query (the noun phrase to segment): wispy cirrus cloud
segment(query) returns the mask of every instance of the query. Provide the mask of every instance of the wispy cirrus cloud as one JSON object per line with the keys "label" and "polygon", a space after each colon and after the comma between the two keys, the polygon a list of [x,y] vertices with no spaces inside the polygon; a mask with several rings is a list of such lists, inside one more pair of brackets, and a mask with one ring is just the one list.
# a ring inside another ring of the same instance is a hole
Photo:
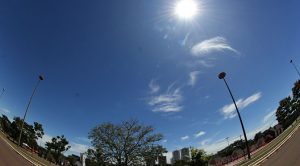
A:
{"label": "wispy cirrus cloud", "polygon": [[196,138],[197,138],[206,134],[206,132],[202,131],[199,132],[194,135]]}
{"label": "wispy cirrus cloud", "polygon": [[149,84],[150,85],[148,85],[150,89],[150,93],[152,94],[158,92],[160,90],[160,86],[157,84],[156,84],[155,80],[152,79]]}
{"label": "wispy cirrus cloud", "polygon": [[264,116],[263,121],[263,123],[265,123],[269,121],[270,119],[271,121],[271,118],[275,115],[276,111],[276,110],[269,112],[268,114]]}
{"label": "wispy cirrus cloud", "polygon": [[5,108],[0,108],[0,112],[7,114],[11,113],[9,112],[11,111]]}
{"label": "wispy cirrus cloud", "polygon": [[70,144],[71,148],[70,147],[69,151],[78,155],[81,153],[83,153],[87,151],[89,147],[88,145],[76,143],[75,142],[71,142]]}
{"label": "wispy cirrus cloud", "polygon": [[180,104],[183,99],[182,93],[180,88],[174,88],[174,84],[173,84],[171,85],[170,85],[165,93],[158,94],[154,96],[150,97],[150,99],[148,102],[148,104],[152,107],[152,111],[155,112],[178,112],[182,111],[183,107]]}
{"label": "wispy cirrus cloud", "polygon": [[[256,101],[260,99],[262,95],[261,96],[261,92],[257,92],[259,93],[256,93],[252,95],[245,99],[241,99],[237,100],[236,104],[239,109],[240,110],[244,109],[246,107]],[[221,112],[224,116],[225,119],[227,119],[233,118],[237,115],[234,104],[232,103],[233,104],[229,104],[222,107],[220,111],[221,111]]]}
{"label": "wispy cirrus cloud", "polygon": [[202,146],[207,145],[210,141],[211,143],[211,139],[205,139],[200,142],[200,143]]}
{"label": "wispy cirrus cloud", "polygon": [[238,53],[238,51],[231,47],[225,38],[220,36],[216,36],[218,37],[215,37],[205,40],[194,45],[191,50],[192,55],[202,57],[207,55],[208,54],[212,52],[221,51],[231,51],[235,53]]}
{"label": "wispy cirrus cloud", "polygon": [[193,71],[189,73],[189,78],[188,85],[193,86],[195,85],[197,81],[197,77],[200,73],[200,71]]}
{"label": "wispy cirrus cloud", "polygon": [[181,137],[182,142],[183,141],[189,139],[189,136],[186,135],[186,136]]}

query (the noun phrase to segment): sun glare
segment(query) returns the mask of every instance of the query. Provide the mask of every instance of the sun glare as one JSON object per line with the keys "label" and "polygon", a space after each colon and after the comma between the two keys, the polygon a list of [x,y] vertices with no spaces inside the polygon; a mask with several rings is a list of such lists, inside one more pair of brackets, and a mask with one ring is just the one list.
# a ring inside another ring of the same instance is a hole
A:
{"label": "sun glare", "polygon": [[197,14],[199,9],[198,6],[198,4],[193,0],[179,0],[175,6],[175,14],[181,19],[189,20],[194,18]]}

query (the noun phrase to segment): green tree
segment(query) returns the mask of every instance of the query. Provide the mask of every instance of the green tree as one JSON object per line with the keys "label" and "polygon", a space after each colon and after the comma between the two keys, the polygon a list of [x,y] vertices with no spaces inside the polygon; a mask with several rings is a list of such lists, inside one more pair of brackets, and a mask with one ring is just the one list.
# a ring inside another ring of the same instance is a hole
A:
{"label": "green tree", "polygon": [[44,134],[44,131],[41,123],[40,125],[38,122],[34,122],[34,126],[35,136],[37,139],[40,138],[42,138]]}
{"label": "green tree", "polygon": [[153,145],[146,148],[146,149],[143,153],[143,157],[146,163],[146,165],[152,165],[150,164],[154,162],[152,161],[158,160],[159,155],[160,156],[163,156],[163,154],[168,152],[165,148],[160,145],[157,145],[153,146]]}
{"label": "green tree", "polygon": [[96,150],[97,149],[102,152],[105,162],[112,164],[116,164],[117,166],[140,165],[145,161],[145,154],[149,149],[149,147],[157,146],[155,143],[159,141],[164,137],[160,134],[153,134],[154,130],[152,126],[145,126],[141,125],[138,121],[134,120],[130,120],[117,125],[110,123],[104,123],[93,128],[89,134],[89,138],[92,140],[92,144]]}
{"label": "green tree", "polygon": [[58,163],[61,155],[63,151],[64,152],[66,151],[71,147],[67,145],[70,143],[67,140],[64,136],[64,135],[61,136],[53,137],[51,141],[52,142],[46,142],[46,147],[49,153],[50,152],[52,154],[54,158],[56,163]]}
{"label": "green tree", "polygon": [[294,85],[293,89],[292,87],[293,99],[293,109],[295,110],[294,117],[295,115],[294,119],[296,119],[299,115],[300,117],[300,80],[298,80]]}
{"label": "green tree", "polygon": [[292,88],[293,98],[296,102],[299,102],[300,100],[300,80],[299,80],[294,83],[294,87]]}
{"label": "green tree", "polygon": [[208,164],[208,160],[210,159],[210,156],[206,154],[206,152],[205,151],[201,149],[191,148],[191,159],[190,166],[204,166]]}
{"label": "green tree", "polygon": [[256,133],[254,137],[254,141],[257,142],[260,138],[264,137],[263,133],[261,132],[257,132],[259,133]]}
{"label": "green tree", "polygon": [[292,105],[293,103],[291,97],[286,97],[286,98],[280,101],[279,106],[277,109],[276,113],[277,121],[286,129],[292,122],[292,118],[291,120],[290,116],[293,112],[293,108]]}
{"label": "green tree", "polygon": [[[31,125],[26,122],[24,122],[23,130],[21,140],[21,144],[25,143],[32,148],[36,149],[38,147],[37,143],[37,139],[42,137],[44,133],[43,130],[42,125],[36,122],[34,122],[34,126]],[[22,121],[23,120],[19,117],[14,117],[14,121],[11,123],[11,127],[10,136],[16,141],[18,140],[21,129]]]}
{"label": "green tree", "polygon": [[2,114],[1,121],[1,128],[5,133],[9,134],[11,130],[11,123],[7,116]]}
{"label": "green tree", "polygon": [[104,162],[104,158],[102,152],[98,149],[94,150],[92,149],[88,149],[86,153],[87,156],[86,161],[86,165],[89,166],[106,166],[108,165]]}

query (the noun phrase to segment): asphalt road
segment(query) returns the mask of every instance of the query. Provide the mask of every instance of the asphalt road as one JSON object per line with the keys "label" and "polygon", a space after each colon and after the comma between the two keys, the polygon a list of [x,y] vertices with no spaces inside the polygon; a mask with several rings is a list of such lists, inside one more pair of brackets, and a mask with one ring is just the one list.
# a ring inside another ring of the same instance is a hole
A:
{"label": "asphalt road", "polygon": [[14,151],[4,140],[0,137],[0,166],[31,166],[31,164],[21,156]]}
{"label": "asphalt road", "polygon": [[300,129],[298,129],[290,139],[276,152],[269,157],[265,162],[260,165],[265,166],[300,166]]}

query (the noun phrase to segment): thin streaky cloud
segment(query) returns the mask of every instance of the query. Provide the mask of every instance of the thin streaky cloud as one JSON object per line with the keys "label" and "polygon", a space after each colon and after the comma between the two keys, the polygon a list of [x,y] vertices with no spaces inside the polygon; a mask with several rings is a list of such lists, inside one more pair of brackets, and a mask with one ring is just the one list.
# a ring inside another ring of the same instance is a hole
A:
{"label": "thin streaky cloud", "polygon": [[[241,99],[237,100],[236,105],[237,103],[237,107],[241,110],[248,106],[249,105],[260,99],[262,95],[261,96],[261,92],[257,92],[259,93],[256,93],[252,95],[245,99]],[[236,117],[237,115],[234,104],[232,103],[233,104],[229,104],[222,107],[221,110],[220,110],[223,115],[225,119],[230,119]]]}
{"label": "thin streaky cloud", "polygon": [[197,56],[205,56],[210,53],[212,52],[221,51],[231,51],[235,53],[238,53],[238,51],[230,46],[227,41],[224,37],[216,36],[218,37],[215,37],[205,40],[194,45],[191,50],[192,55]]}
{"label": "thin streaky cloud", "polygon": [[211,139],[205,139],[200,142],[200,143],[202,146],[207,145],[210,141],[211,143]]}
{"label": "thin streaky cloud", "polygon": [[182,138],[181,136],[181,140],[184,140],[182,141],[189,139],[189,136],[183,136]]}
{"label": "thin streaky cloud", "polygon": [[6,114],[9,114],[11,111],[5,108],[0,108],[0,112],[2,112]]}
{"label": "thin streaky cloud", "polygon": [[89,148],[89,146],[84,144],[74,143],[76,142],[71,142],[70,144],[71,148],[68,150],[71,152],[78,154],[86,152]]}
{"label": "thin streaky cloud", "polygon": [[189,73],[189,78],[188,85],[193,86],[196,84],[197,80],[197,76],[199,75],[200,71],[193,71]]}
{"label": "thin streaky cloud", "polygon": [[269,112],[268,114],[264,116],[263,121],[263,123],[265,123],[271,120],[271,118],[275,115],[276,111],[276,110]]}
{"label": "thin streaky cloud", "polygon": [[150,85],[148,85],[150,89],[150,93],[152,94],[158,92],[160,90],[160,86],[155,82],[156,81],[152,79],[149,84]]}
{"label": "thin streaky cloud", "polygon": [[152,107],[152,111],[155,112],[178,112],[182,111],[183,107],[180,104],[183,99],[182,93],[180,88],[174,88],[174,83],[170,85],[165,93],[158,94],[150,97],[150,99],[148,102],[148,104]]}
{"label": "thin streaky cloud", "polygon": [[206,134],[206,132],[202,131],[199,132],[194,135],[196,138],[197,138]]}

